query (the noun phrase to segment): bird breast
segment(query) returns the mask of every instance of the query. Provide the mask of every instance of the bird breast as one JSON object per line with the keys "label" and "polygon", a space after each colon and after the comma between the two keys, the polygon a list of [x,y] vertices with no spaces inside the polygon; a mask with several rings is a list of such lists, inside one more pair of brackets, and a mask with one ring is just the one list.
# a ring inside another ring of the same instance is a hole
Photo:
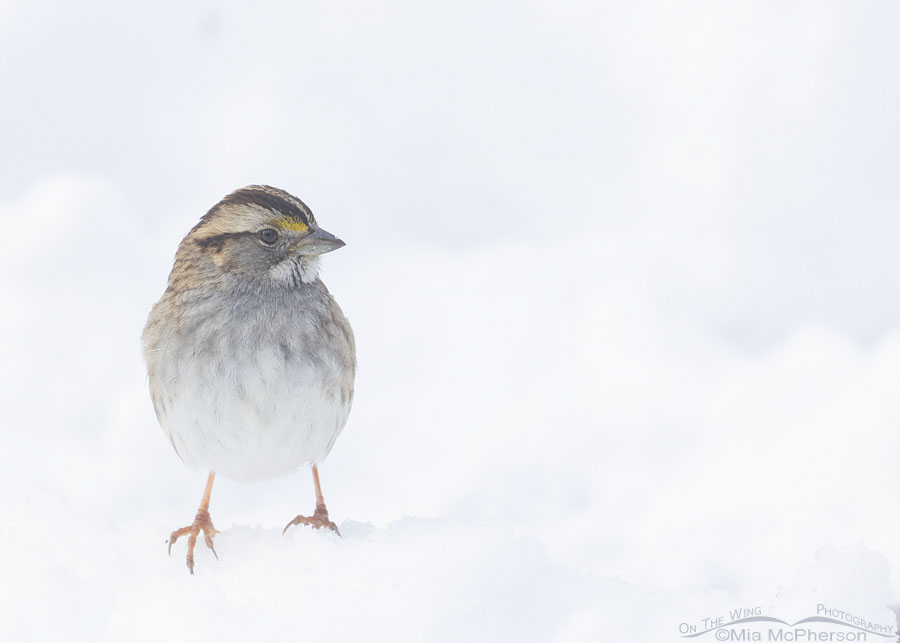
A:
{"label": "bird breast", "polygon": [[[323,461],[346,423],[352,401],[355,370],[355,346],[349,323],[323,284],[319,281],[300,288],[244,293],[198,290],[182,293],[169,293],[154,307],[144,335],[152,399],[160,422],[180,457],[190,466],[216,472],[233,479],[250,480],[284,475],[306,463]],[[160,306],[179,311],[174,315],[157,314]],[[178,319],[167,325],[163,319]]]}

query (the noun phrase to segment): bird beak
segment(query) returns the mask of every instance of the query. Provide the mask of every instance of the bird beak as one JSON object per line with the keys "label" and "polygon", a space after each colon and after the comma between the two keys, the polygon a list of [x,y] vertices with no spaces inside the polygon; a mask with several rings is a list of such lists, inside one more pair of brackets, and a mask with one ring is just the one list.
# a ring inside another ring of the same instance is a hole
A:
{"label": "bird beak", "polygon": [[294,246],[296,253],[300,255],[311,256],[318,256],[338,249],[346,245],[343,241],[323,229],[315,227],[311,233],[298,240]]}

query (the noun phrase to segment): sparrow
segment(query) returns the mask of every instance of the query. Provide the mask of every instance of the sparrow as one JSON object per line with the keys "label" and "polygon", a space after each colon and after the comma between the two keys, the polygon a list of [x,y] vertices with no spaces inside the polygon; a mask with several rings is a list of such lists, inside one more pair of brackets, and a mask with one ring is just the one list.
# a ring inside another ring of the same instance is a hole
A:
{"label": "sparrow", "polygon": [[171,532],[168,552],[179,538],[188,535],[186,564],[194,574],[194,548],[200,532],[213,555],[216,531],[209,514],[210,495],[216,474],[241,482],[285,476],[305,465],[311,465],[317,505],[312,516],[297,515],[283,528],[304,524],[339,532],[335,523],[330,520],[321,489],[318,467],[329,453],[348,419],[353,398],[356,363],[355,339],[348,320],[319,276],[320,256],[346,244],[319,226],[309,206],[287,192],[267,185],[253,185],[234,191],[213,206],[180,242],[164,294],[152,308],[141,337],[151,396],[157,419],[178,456],[186,465],[209,473],[194,523]]}

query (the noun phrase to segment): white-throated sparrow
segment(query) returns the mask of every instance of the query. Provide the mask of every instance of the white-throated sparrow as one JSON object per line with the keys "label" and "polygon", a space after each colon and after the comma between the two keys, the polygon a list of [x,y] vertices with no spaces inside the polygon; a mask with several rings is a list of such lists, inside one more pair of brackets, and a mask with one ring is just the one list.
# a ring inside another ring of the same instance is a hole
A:
{"label": "white-throated sparrow", "polygon": [[345,243],[319,227],[311,211],[303,202],[282,190],[267,186],[250,186],[231,193],[210,209],[180,243],[166,291],[151,311],[142,335],[152,400],[158,420],[181,459],[190,466],[211,472],[194,523],[170,534],[169,551],[177,538],[188,534],[187,566],[193,574],[193,548],[201,531],[212,553],[215,530],[208,513],[210,491],[216,473],[238,480],[257,480],[286,474],[310,462],[317,496],[314,516],[296,516],[285,528],[301,523],[338,530],[329,519],[320,488],[317,466],[326,456],[346,423],[353,399],[355,368],[355,341],[348,320],[319,277],[319,255],[341,248]]}

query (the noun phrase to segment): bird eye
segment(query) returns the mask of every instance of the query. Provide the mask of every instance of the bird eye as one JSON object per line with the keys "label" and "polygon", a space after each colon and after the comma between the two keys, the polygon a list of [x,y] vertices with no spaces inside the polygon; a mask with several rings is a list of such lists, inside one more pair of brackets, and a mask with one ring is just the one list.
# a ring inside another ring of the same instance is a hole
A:
{"label": "bird eye", "polygon": [[268,228],[260,231],[259,233],[259,237],[262,242],[268,245],[274,244],[278,239],[278,233],[273,229]]}

